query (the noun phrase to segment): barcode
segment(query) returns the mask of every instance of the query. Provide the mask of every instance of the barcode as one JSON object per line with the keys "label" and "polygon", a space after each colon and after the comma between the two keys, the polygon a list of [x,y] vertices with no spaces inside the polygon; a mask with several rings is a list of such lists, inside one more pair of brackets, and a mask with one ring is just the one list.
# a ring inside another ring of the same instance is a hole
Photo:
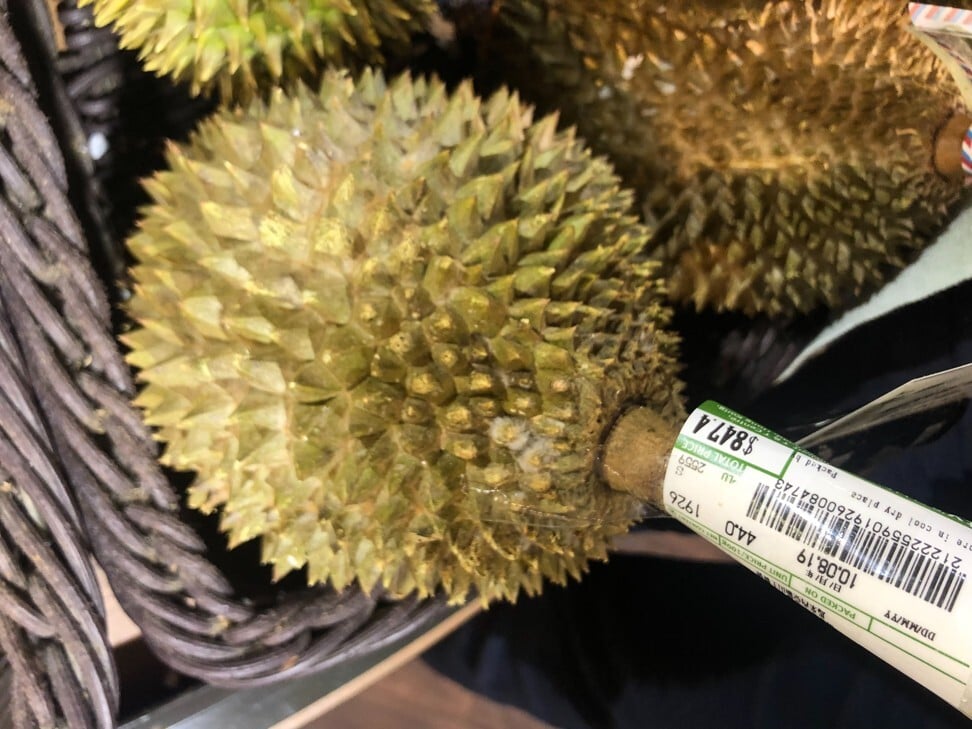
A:
{"label": "barcode", "polygon": [[861,524],[802,499],[797,499],[797,489],[785,493],[769,484],[760,484],[749,504],[746,516],[819,552],[874,577],[951,613],[968,574],[879,533],[868,524]]}

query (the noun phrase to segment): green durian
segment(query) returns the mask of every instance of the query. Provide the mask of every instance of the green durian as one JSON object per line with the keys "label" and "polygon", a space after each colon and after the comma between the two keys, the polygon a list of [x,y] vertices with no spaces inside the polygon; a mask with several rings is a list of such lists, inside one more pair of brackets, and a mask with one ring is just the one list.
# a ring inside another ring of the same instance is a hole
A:
{"label": "green durian", "polygon": [[570,132],[557,132],[555,117],[532,121],[532,109],[504,90],[481,102],[466,82],[450,94],[440,81],[400,77],[387,83],[381,73],[367,71],[356,84],[345,73],[327,72],[319,92],[274,93],[268,102],[216,113],[186,145],[168,147],[168,167],[146,183],[153,200],[130,242],[135,286],[128,310],[140,326],[123,337],[144,388],[136,400],[165,445],[163,463],[197,473],[188,503],[206,512],[221,509],[221,524],[233,545],[258,537],[278,577],[306,565],[309,581],[383,589],[392,595],[446,593],[459,602],[473,589],[484,600],[540,591],[543,577],[560,583],[605,553],[609,538],[625,530],[638,513],[639,499],[610,489],[597,474],[598,449],[614,419],[630,406],[643,405],[672,425],[682,418],[675,345],[653,264],[639,256],[650,232],[630,212],[632,200],[604,160],[592,157]]}
{"label": "green durian", "polygon": [[783,317],[825,306],[839,308],[865,297],[910,260],[940,228],[962,191],[962,182],[939,175],[932,164],[935,135],[959,102],[957,87],[931,51],[908,31],[904,4],[877,0],[822,0],[811,2],[748,0],[657,3],[646,0],[498,0],[487,60],[542,109],[559,108],[598,153],[609,155],[625,182],[636,189],[645,219],[655,224],[652,253],[663,262],[672,299],[704,307]]}
{"label": "green durian", "polygon": [[345,68],[348,64],[377,63],[383,61],[383,46],[403,53],[412,35],[425,30],[437,10],[435,0],[79,0],[80,6],[93,4],[98,25],[114,24],[123,48],[136,49],[147,70],[189,83],[193,94],[216,88],[222,97],[246,102],[262,87],[277,86],[300,78],[313,79],[325,63]]}

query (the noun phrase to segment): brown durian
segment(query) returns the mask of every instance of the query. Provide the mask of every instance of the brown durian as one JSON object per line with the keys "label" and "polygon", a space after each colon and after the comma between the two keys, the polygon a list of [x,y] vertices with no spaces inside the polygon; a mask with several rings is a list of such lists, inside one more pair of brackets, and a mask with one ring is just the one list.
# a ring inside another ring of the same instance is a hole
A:
{"label": "brown durian", "polygon": [[120,45],[137,51],[147,70],[189,83],[193,94],[216,88],[223,99],[249,100],[262,89],[316,78],[325,63],[341,67],[382,62],[384,49],[404,55],[411,36],[426,29],[437,8],[434,0],[79,0],[79,6],[93,4],[97,24],[113,24],[120,36]]}
{"label": "brown durian", "polygon": [[472,589],[484,599],[538,592],[545,577],[557,582],[579,575],[638,514],[639,499],[610,489],[597,474],[598,449],[613,420],[631,405],[646,406],[669,424],[682,416],[675,347],[653,263],[640,257],[650,231],[631,214],[631,199],[604,160],[593,157],[569,132],[557,132],[554,116],[533,123],[531,110],[504,90],[481,102],[466,83],[450,94],[439,81],[365,73],[356,84],[342,73],[328,72],[319,92],[278,93],[243,110],[217,112],[185,146],[169,146],[169,168],[146,183],[153,202],[130,241],[136,286],[128,309],[139,326],[124,337],[144,388],[137,401],[165,444],[164,463],[196,473],[189,505],[207,512],[218,509],[232,545],[257,537],[277,576],[306,565],[309,581],[383,589],[392,595],[446,593],[458,602]]}
{"label": "brown durian", "polygon": [[664,262],[671,297],[697,306],[782,317],[824,306],[841,308],[866,296],[910,260],[940,228],[961,192],[961,182],[938,175],[932,165],[934,138],[959,101],[957,88],[935,55],[908,30],[904,5],[883,0],[755,1],[654,3],[647,0],[498,0],[487,60],[542,109],[559,108],[597,152],[609,155],[625,182],[635,187],[646,219],[656,225],[652,253]]}

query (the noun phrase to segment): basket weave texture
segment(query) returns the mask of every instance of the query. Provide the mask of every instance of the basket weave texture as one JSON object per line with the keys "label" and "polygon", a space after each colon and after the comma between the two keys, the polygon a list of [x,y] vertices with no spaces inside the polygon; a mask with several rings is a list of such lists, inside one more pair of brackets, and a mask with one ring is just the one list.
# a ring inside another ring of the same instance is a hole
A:
{"label": "basket weave texture", "polygon": [[443,600],[391,600],[353,588],[337,591],[325,586],[275,592],[260,601],[244,595],[210,558],[205,541],[180,515],[180,494],[157,463],[157,446],[130,402],[135,387],[114,336],[108,293],[124,261],[105,192],[113,158],[91,160],[87,143],[97,131],[111,144],[121,128],[117,110],[130,76],[109,32],[95,28],[87,11],[61,1],[56,27],[43,0],[0,1],[0,495],[0,646],[6,659],[4,684],[10,692],[9,722],[19,727],[108,727],[116,720],[120,686],[105,633],[104,609],[94,572],[95,560],[103,568],[120,603],[142,630],[145,641],[168,665],[181,672],[224,687],[248,687],[306,674],[379,648],[446,611]]}

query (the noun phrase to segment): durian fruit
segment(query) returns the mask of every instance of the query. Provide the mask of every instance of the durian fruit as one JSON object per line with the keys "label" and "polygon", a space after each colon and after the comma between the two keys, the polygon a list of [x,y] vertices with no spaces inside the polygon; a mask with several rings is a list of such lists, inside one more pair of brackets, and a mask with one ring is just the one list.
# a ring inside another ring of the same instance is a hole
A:
{"label": "durian fruit", "polygon": [[115,24],[123,48],[136,49],[147,70],[189,83],[194,94],[216,88],[222,98],[246,102],[261,89],[300,79],[313,79],[324,63],[344,67],[352,63],[377,63],[383,60],[382,46],[402,52],[412,35],[426,29],[437,8],[434,0],[80,0],[80,6],[93,4],[98,25]]}
{"label": "durian fruit", "polygon": [[908,31],[904,5],[883,0],[741,0],[658,3],[647,0],[497,0],[487,64],[502,71],[541,109],[558,107],[598,153],[610,156],[625,182],[636,188],[646,219],[657,223],[652,252],[664,262],[671,297],[680,302],[782,318],[822,306],[841,308],[870,293],[911,258],[939,230],[962,190],[961,182],[938,174],[932,164],[934,140],[959,100],[957,87],[931,51]]}
{"label": "durian fruit", "polygon": [[306,565],[309,581],[383,589],[392,595],[446,593],[459,602],[473,589],[483,600],[539,591],[544,577],[559,582],[579,574],[638,513],[640,499],[609,488],[597,473],[598,449],[615,417],[639,405],[670,426],[682,418],[675,348],[653,263],[639,257],[650,232],[630,213],[631,199],[604,160],[595,158],[568,132],[557,132],[554,116],[532,122],[532,110],[504,90],[481,102],[465,82],[450,95],[440,81],[400,77],[389,83],[370,70],[355,84],[345,73],[327,72],[319,92],[274,93],[268,103],[215,114],[187,145],[168,148],[169,168],[146,183],[153,201],[129,243],[136,262],[130,312],[140,326],[124,336],[144,388],[136,400],[165,445],[163,463],[198,474],[188,496],[192,508],[218,510],[232,546],[259,536],[263,558],[279,576]]}

